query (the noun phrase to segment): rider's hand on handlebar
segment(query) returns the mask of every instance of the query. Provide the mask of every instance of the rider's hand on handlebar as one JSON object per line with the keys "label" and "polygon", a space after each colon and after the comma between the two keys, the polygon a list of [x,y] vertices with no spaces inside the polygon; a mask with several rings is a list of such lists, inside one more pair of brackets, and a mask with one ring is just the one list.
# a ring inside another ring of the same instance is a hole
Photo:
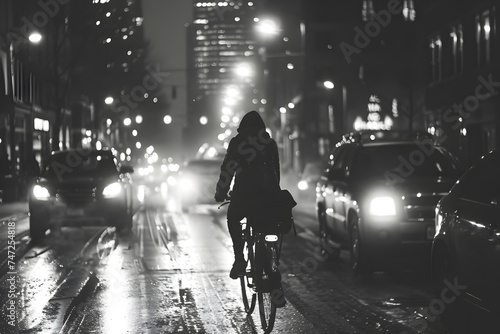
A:
{"label": "rider's hand on handlebar", "polygon": [[227,197],[227,194],[224,194],[216,193],[214,197],[216,202],[224,202]]}

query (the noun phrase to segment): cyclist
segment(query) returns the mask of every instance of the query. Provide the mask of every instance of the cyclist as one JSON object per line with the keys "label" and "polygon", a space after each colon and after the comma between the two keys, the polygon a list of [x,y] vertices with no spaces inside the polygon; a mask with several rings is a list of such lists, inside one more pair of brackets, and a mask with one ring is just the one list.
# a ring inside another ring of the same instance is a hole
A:
{"label": "cyclist", "polygon": [[229,275],[232,279],[237,279],[239,274],[245,274],[246,264],[243,253],[244,243],[241,233],[240,221],[248,215],[249,203],[270,192],[280,190],[280,167],[278,149],[276,143],[266,131],[265,123],[257,111],[250,111],[244,115],[237,130],[238,134],[230,140],[225,157],[221,166],[221,170],[215,193],[215,200],[222,203],[226,198],[234,176],[234,183],[231,193],[231,201],[227,214],[227,223],[229,232],[232,239],[235,260]]}

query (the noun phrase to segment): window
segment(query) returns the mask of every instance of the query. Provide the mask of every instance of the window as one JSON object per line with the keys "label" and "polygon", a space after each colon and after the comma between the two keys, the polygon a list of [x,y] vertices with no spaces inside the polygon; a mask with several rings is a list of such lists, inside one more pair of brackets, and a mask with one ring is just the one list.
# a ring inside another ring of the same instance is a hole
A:
{"label": "window", "polygon": [[486,10],[480,14],[476,15],[476,35],[477,57],[477,61],[478,65],[482,65],[490,63],[490,62],[493,57],[493,52],[492,45],[491,41],[494,40],[495,36],[493,36],[495,32],[494,7],[493,8]]}
{"label": "window", "polygon": [[416,13],[415,9],[414,2],[413,0],[404,0],[403,7],[403,15],[406,21],[410,21],[411,22],[415,21],[416,17]]}
{"label": "window", "polygon": [[362,15],[362,20],[365,22],[367,22],[373,19],[375,14],[375,12],[373,4],[373,0],[363,0]]}
{"label": "window", "polygon": [[462,186],[460,190],[461,198],[485,204],[494,205],[499,205],[500,193],[500,177],[498,171],[498,161],[487,164],[483,164],[472,169],[466,177],[462,181]]}
{"label": "window", "polygon": [[458,75],[462,73],[463,69],[463,29],[461,24],[457,24],[451,28],[451,32],[450,34],[452,41],[452,46],[453,68],[453,74]]}
{"label": "window", "polygon": [[439,35],[438,35],[431,39],[429,45],[430,49],[431,75],[430,77],[432,82],[437,82],[441,80],[442,76],[442,44],[441,39]]}

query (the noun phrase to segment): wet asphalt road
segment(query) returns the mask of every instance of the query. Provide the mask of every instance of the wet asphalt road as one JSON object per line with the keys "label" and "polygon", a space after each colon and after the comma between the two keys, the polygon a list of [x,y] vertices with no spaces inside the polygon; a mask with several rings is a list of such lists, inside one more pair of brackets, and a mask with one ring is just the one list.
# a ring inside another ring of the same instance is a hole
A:
{"label": "wet asphalt road", "polygon": [[[181,214],[173,204],[165,208],[151,208],[139,211],[134,217],[134,227],[130,233],[118,235],[113,228],[98,227],[68,228],[49,234],[43,245],[31,246],[17,259],[16,275],[5,274],[0,282],[2,312],[0,333],[262,333],[257,311],[248,318],[244,312],[238,281],[229,279],[228,271],[232,263],[231,242],[225,226],[225,209],[218,210],[216,206],[202,206],[194,208],[189,214]],[[434,297],[429,292],[426,270],[402,273],[376,273],[369,279],[353,277],[348,266],[349,254],[343,251],[339,259],[318,260],[315,218],[309,207],[300,207],[294,212],[298,235],[289,234],[285,238],[282,251],[281,269],[287,306],[278,310],[274,333],[446,333],[430,306]],[[12,300],[15,306],[12,314]],[[20,221],[17,226],[27,223]]]}

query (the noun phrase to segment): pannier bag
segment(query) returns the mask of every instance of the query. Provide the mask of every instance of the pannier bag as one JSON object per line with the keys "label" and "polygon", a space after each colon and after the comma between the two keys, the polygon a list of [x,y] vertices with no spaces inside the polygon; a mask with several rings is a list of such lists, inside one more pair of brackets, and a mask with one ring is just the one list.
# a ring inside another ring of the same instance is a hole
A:
{"label": "pannier bag", "polygon": [[288,190],[280,190],[278,191],[265,194],[253,203],[252,207],[248,216],[250,224],[256,232],[271,234],[286,234],[291,230],[293,223],[293,219],[292,208],[298,205]]}

